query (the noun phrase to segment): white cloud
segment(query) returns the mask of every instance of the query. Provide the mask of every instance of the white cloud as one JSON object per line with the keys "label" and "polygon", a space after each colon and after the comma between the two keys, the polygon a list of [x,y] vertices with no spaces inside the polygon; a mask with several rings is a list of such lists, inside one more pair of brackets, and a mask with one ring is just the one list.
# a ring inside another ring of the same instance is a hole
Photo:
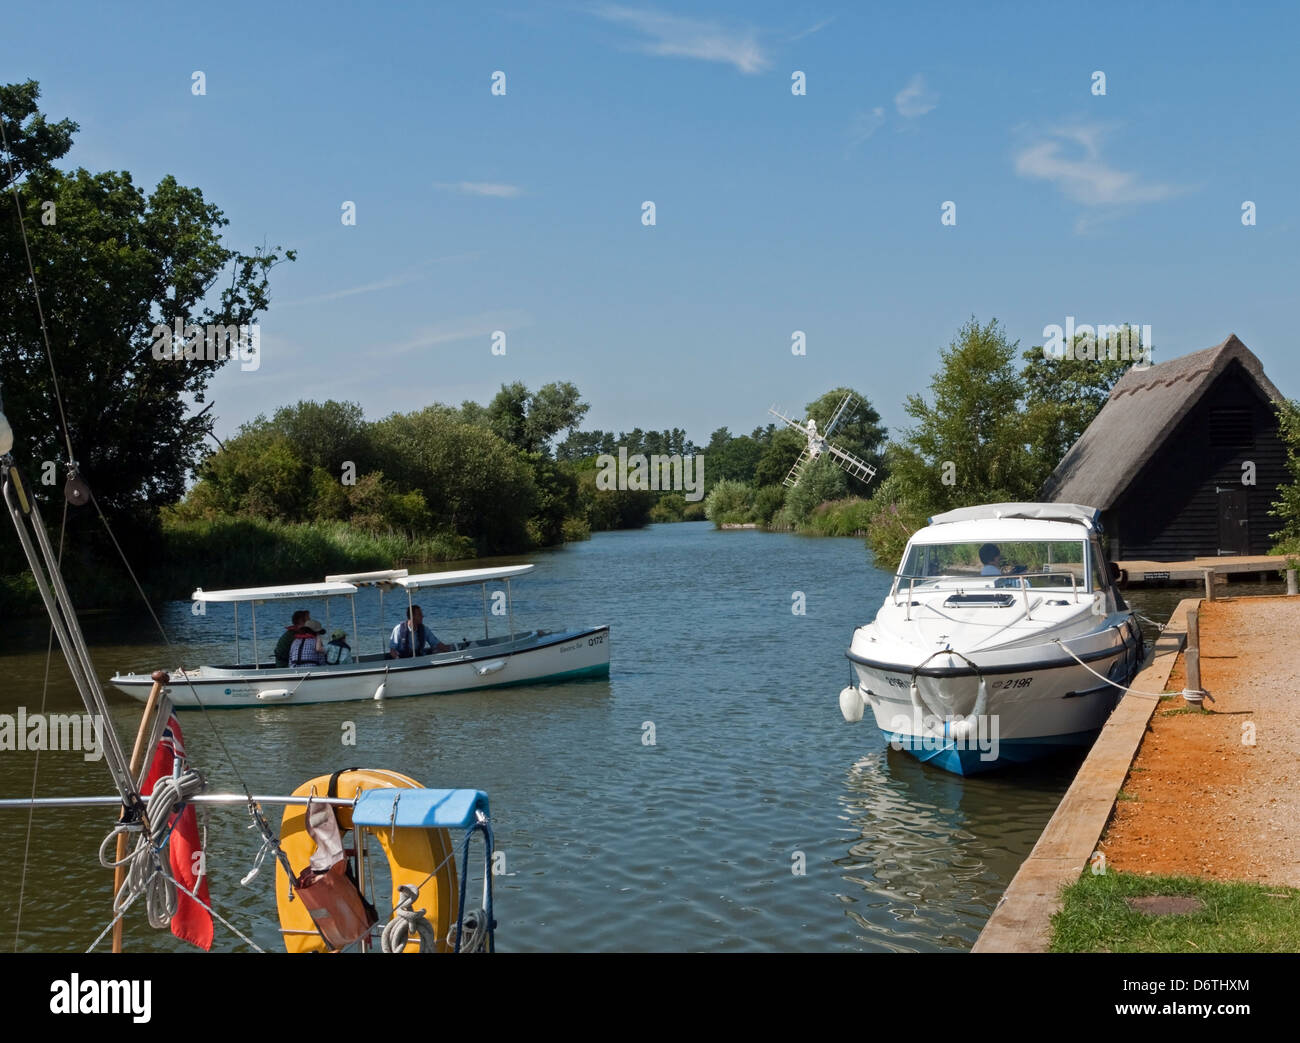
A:
{"label": "white cloud", "polygon": [[645,53],[657,56],[690,58],[732,65],[742,73],[757,74],[771,64],[752,29],[728,29],[715,22],[665,13],[649,8],[634,8],[606,3],[593,9],[591,13],[608,21],[628,26],[649,38],[640,44],[639,49]]}
{"label": "white cloud", "polygon": [[913,118],[921,116],[933,110],[938,105],[939,95],[927,87],[923,76],[918,73],[912,79],[895,97],[894,101],[898,113],[905,118]]}
{"label": "white cloud", "polygon": [[1075,126],[1051,130],[1049,138],[1023,148],[1015,157],[1015,171],[1022,177],[1050,181],[1069,199],[1087,206],[1107,206],[1161,201],[1181,191],[1178,186],[1144,182],[1137,173],[1118,169],[1108,164],[1101,156],[1102,130],[1095,126]]}
{"label": "white cloud", "polygon": [[850,148],[866,141],[883,125],[885,117],[883,108],[878,106],[867,112],[861,112],[856,115],[847,133]]}
{"label": "white cloud", "polygon": [[446,321],[425,327],[416,331],[404,341],[384,346],[386,351],[397,353],[480,337],[483,339],[483,350],[487,352],[489,344],[488,339],[495,330],[503,330],[507,333],[531,325],[532,319],[525,313],[513,309],[499,312],[483,313]]}
{"label": "white cloud", "polygon": [[805,37],[815,34],[835,21],[834,16],[820,21],[808,28],[797,33],[789,38],[791,42],[796,41]]}
{"label": "white cloud", "polygon": [[471,195],[504,198],[516,198],[522,194],[522,190],[519,186],[506,183],[480,182],[461,181],[453,183],[434,183],[435,188]]}

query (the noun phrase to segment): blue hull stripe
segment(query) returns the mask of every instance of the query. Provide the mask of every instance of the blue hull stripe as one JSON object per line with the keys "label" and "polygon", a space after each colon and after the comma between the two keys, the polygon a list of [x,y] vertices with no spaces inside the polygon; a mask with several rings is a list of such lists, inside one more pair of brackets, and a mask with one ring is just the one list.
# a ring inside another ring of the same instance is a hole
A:
{"label": "blue hull stripe", "polygon": [[985,760],[990,754],[982,750],[973,742],[966,742],[966,748],[958,748],[955,742],[940,743],[933,737],[926,738],[880,730],[886,742],[906,750],[922,761],[958,775],[973,775],[1015,764],[1022,764],[1057,754],[1069,749],[1086,748],[1094,742],[1101,729],[1038,738],[999,740],[996,746],[996,758]]}

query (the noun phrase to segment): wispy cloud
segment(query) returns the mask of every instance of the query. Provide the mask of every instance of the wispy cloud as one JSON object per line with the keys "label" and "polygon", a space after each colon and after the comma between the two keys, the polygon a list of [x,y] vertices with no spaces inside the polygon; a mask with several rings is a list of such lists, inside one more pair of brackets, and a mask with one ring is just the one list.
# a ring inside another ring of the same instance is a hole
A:
{"label": "wispy cloud", "polygon": [[1117,169],[1101,157],[1102,129],[1096,126],[1081,125],[1050,130],[1048,139],[1027,146],[1015,155],[1015,170],[1021,177],[1048,181],[1070,200],[1094,208],[1161,201],[1184,190],[1177,186],[1165,183],[1145,182],[1136,172]]}
{"label": "wispy cloud", "polygon": [[277,309],[323,303],[409,284],[424,278],[431,265],[454,262],[472,260],[482,255],[482,251],[466,253],[436,258],[424,262],[404,272],[382,279],[305,298],[276,303]]}
{"label": "wispy cloud", "polygon": [[593,14],[607,21],[630,27],[646,37],[637,47],[641,52],[657,56],[688,58],[730,64],[743,73],[756,75],[771,64],[753,29],[727,28],[716,22],[666,13],[650,8],[637,8],[612,4],[602,4],[592,9]]}
{"label": "wispy cloud", "polygon": [[793,42],[808,36],[815,34],[835,21],[834,17],[824,19],[790,37],[789,40]]}
{"label": "wispy cloud", "polygon": [[856,114],[847,133],[848,143],[849,148],[859,145],[867,140],[883,125],[885,118],[883,107],[878,106],[869,111]]}
{"label": "wispy cloud", "polygon": [[899,115],[909,119],[921,116],[931,111],[938,105],[939,94],[928,88],[922,75],[918,73],[911,80],[895,97],[894,102]]}
{"label": "wispy cloud", "polygon": [[516,198],[524,192],[520,186],[506,183],[460,181],[452,183],[435,182],[433,187],[443,190],[458,192],[462,194],[503,198]]}
{"label": "wispy cloud", "polygon": [[483,351],[488,351],[488,339],[495,330],[513,331],[531,325],[532,317],[518,310],[505,310],[498,312],[482,313],[445,321],[419,329],[405,340],[398,343],[384,346],[386,351],[397,353],[475,338],[483,338]]}

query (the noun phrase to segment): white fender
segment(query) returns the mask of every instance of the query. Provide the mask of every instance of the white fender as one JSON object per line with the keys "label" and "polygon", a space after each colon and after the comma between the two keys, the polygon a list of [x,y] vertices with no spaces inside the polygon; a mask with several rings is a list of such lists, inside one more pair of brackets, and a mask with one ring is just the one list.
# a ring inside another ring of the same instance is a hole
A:
{"label": "white fender", "polygon": [[373,697],[373,701],[383,701],[386,694],[386,682],[381,682],[375,691]]}
{"label": "white fender", "polygon": [[856,723],[862,720],[865,708],[864,700],[857,686],[850,685],[843,688],[839,694],[839,706],[844,719],[849,723]]}
{"label": "white fender", "polygon": [[258,702],[272,702],[288,700],[292,694],[292,690],[281,688],[277,689],[260,690],[257,695]]}
{"label": "white fender", "polygon": [[475,668],[475,671],[478,676],[486,676],[503,670],[507,664],[506,660],[502,659],[483,664]]}

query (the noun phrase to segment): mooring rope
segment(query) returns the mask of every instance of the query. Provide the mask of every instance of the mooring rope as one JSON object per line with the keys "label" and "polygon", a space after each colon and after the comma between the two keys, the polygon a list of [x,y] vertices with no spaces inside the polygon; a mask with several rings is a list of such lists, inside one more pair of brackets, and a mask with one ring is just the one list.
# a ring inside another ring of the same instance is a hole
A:
{"label": "mooring rope", "polygon": [[[1172,693],[1164,692],[1158,693],[1141,691],[1127,686],[1104,676],[1094,670],[1062,642],[1058,637],[1054,642],[1061,646],[1063,650],[1090,673],[1109,684],[1128,693],[1158,698],[1162,698]],[[1189,693],[1193,695],[1201,694],[1213,701],[1215,700],[1206,693],[1200,693],[1196,691],[1184,688],[1181,694],[1186,698]]]}

